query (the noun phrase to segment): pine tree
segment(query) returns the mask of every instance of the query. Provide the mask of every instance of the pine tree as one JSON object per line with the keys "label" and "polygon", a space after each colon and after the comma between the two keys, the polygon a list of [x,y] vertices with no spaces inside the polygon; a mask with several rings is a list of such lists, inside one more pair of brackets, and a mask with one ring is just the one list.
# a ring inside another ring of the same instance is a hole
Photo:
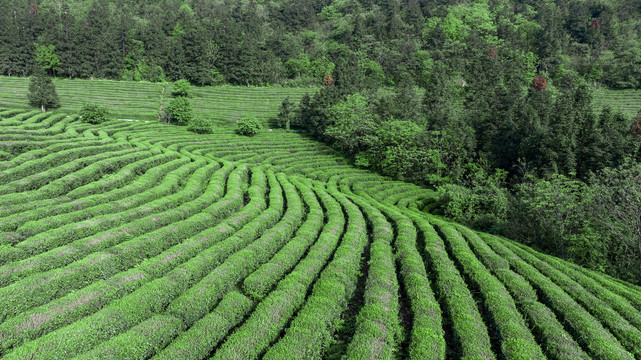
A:
{"label": "pine tree", "polygon": [[49,108],[55,108],[60,107],[59,99],[53,82],[49,76],[41,69],[36,69],[30,80],[28,97],[30,105],[34,107],[40,107],[43,113]]}

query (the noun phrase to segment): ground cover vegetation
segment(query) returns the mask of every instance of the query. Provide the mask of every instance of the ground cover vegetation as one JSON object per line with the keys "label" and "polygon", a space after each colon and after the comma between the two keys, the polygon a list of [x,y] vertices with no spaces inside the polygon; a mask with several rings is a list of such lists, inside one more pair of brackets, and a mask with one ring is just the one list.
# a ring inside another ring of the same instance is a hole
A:
{"label": "ground cover vegetation", "polygon": [[[641,355],[641,288],[534,250],[516,242],[475,230],[419,210],[425,199],[435,195],[434,191],[351,166],[342,154],[295,131],[261,132],[251,137],[236,135],[234,127],[212,127],[213,134],[197,134],[182,126],[141,121],[128,122],[112,119],[96,124],[60,113],[0,109],[0,150],[7,155],[0,162],[0,351],[3,359],[127,358],[190,359],[268,358],[385,359],[507,358],[514,359],[574,358],[635,359]],[[615,182],[637,174],[611,171],[602,181]],[[609,197],[626,196],[623,186]]]}
{"label": "ground cover vegetation", "polygon": [[0,75],[0,113],[0,357],[11,359],[109,358],[442,359],[641,358],[641,52],[641,2],[636,1],[375,1],[160,1],[101,0],[60,2],[43,0],[0,3]]}

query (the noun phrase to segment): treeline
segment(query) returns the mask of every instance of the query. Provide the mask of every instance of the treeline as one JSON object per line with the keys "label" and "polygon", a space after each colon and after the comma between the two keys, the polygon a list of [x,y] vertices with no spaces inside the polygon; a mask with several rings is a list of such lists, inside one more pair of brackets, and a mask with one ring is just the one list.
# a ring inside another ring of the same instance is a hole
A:
{"label": "treeline", "polygon": [[444,68],[463,84],[475,70],[479,56],[497,57],[519,63],[520,76],[539,74],[559,82],[569,75],[616,88],[639,88],[641,84],[640,1],[566,0],[472,0],[468,1],[422,0],[277,0],[273,1],[197,0],[91,0],[87,1],[17,0],[0,2],[0,75],[30,75],[36,63],[54,75],[72,78],[99,78],[154,81],[186,79],[197,85],[226,83],[240,85],[319,85],[336,78],[334,68],[338,63],[348,62],[374,86],[392,86],[407,82],[422,87],[435,86],[435,78]]}
{"label": "treeline", "polygon": [[367,77],[360,77],[354,63],[338,63],[335,70],[336,81],[312,96],[305,96],[297,106],[285,99],[281,107],[279,119],[284,127],[301,127],[309,130],[312,136],[339,149],[358,166],[370,169],[391,177],[436,189],[439,195],[437,201],[425,204],[423,210],[442,214],[481,230],[503,235],[580,264],[631,281],[641,280],[641,143],[641,112],[635,119],[606,107],[596,113],[592,101],[593,86],[576,74],[569,74],[556,81],[540,75],[531,78],[518,67],[523,65],[506,57],[485,54],[469,59],[476,64],[463,80],[443,64],[424,90],[405,83],[392,90],[368,86]]}

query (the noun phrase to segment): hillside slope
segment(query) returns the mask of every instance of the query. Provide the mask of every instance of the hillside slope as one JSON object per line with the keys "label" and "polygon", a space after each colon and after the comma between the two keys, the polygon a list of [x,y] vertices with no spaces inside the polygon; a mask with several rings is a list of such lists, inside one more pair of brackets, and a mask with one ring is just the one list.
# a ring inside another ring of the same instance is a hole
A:
{"label": "hillside slope", "polygon": [[19,110],[0,111],[0,336],[0,355],[5,359],[121,358],[126,359],[306,359],[315,358],[384,359],[397,358],[430,359],[460,358],[467,359],[641,359],[641,289],[534,251],[509,240],[477,232],[416,210],[416,202],[433,196],[430,191],[353,168],[331,150],[298,134],[272,131],[248,139],[223,128],[211,135],[194,135],[183,128],[140,121],[113,121],[97,126],[78,122],[75,116]]}
{"label": "hillside slope", "polygon": [[[104,106],[117,118],[132,118],[140,120],[157,120],[163,86],[159,83],[106,80],[90,80],[58,78],[54,80],[58,95],[63,100],[59,111],[70,113],[78,112],[84,103],[93,103]],[[197,115],[225,124],[235,121],[245,116],[253,116],[265,122],[277,116],[281,102],[288,96],[296,103],[306,93],[312,94],[318,90],[314,88],[247,87],[219,86],[195,87],[191,97],[194,110]],[[29,78],[0,76],[0,105],[9,108],[28,108]],[[168,83],[164,98],[164,107],[171,101],[172,84]]]}

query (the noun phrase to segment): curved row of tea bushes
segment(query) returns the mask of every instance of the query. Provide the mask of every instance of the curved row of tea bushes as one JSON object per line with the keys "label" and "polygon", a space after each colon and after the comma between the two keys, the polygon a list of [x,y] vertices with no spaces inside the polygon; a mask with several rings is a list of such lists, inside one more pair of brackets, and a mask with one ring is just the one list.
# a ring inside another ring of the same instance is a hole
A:
{"label": "curved row of tea bushes", "polygon": [[314,192],[306,185],[294,179],[289,179],[299,190],[308,209],[307,220],[303,226],[297,231],[296,236],[289,240],[285,246],[271,259],[260,267],[246,278],[243,283],[243,291],[254,298],[260,299],[264,297],[280,279],[296,265],[307,250],[315,241],[318,237],[320,231],[325,220],[323,211]]}
{"label": "curved row of tea bushes", "polygon": [[[115,336],[126,331],[157,314],[159,314],[168,306],[171,301],[187,290],[190,274],[183,266],[171,271],[162,277],[147,283],[133,292],[113,302],[99,311],[68,326],[54,331],[33,341],[24,344],[8,354],[8,358],[19,358],[37,353],[41,358],[59,358],[64,354],[68,356],[78,355]],[[240,181],[246,169],[240,168],[234,173],[230,174],[230,183]],[[121,245],[121,249],[125,251],[130,248]],[[137,253],[136,249],[132,249],[132,253]],[[120,254],[123,258],[128,259],[128,257]],[[72,339],[67,341],[61,339]],[[42,352],[43,348],[48,350]]]}
{"label": "curved row of tea bushes", "polygon": [[510,294],[506,290],[505,286],[492,275],[478,259],[455,228],[441,221],[432,221],[432,224],[437,225],[440,231],[444,236],[453,257],[460,266],[468,282],[474,284],[470,287],[478,288],[492,325],[496,332],[496,341],[500,342],[501,355],[508,359],[542,359],[546,358],[529,329]]}
{"label": "curved row of tea bushes", "polygon": [[248,318],[220,347],[213,358],[256,358],[266,351],[270,344],[275,341],[295,313],[305,301],[308,290],[332,255],[342,235],[345,223],[343,212],[339,203],[323,190],[315,188],[315,192],[326,210],[327,220],[318,238],[310,248],[307,254],[277,285],[275,289],[262,299]]}
{"label": "curved row of tea bushes", "polygon": [[[21,181],[17,183],[7,185],[13,187],[14,192],[20,192],[20,199],[16,202],[26,202],[21,198],[26,198],[32,200],[57,197],[61,196],[74,189],[97,180],[108,174],[115,172],[120,168],[128,164],[145,158],[152,154],[152,153],[141,148],[132,148],[114,152],[104,153],[101,157],[96,156],[89,159],[90,163],[84,163],[77,168],[66,175],[57,176],[53,178],[43,177],[35,179],[31,176],[25,179],[35,180],[26,184]],[[52,172],[63,171],[76,166],[75,161],[66,166],[62,166],[50,171]]]}
{"label": "curved row of tea bushes", "polygon": [[523,260],[508,248],[504,243],[493,236],[483,234],[481,237],[495,252],[508,261],[511,267],[534,287],[540,295],[542,302],[552,309],[562,323],[566,323],[576,341],[580,343],[587,351],[589,355],[601,359],[634,359],[633,355],[629,353],[609,331],[604,328],[602,324],[549,278],[540,273],[537,269]]}
{"label": "curved row of tea bushes", "polygon": [[[641,358],[641,329],[633,325],[618,312],[612,308],[617,305],[616,299],[610,298],[605,301],[596,296],[568,276],[557,270],[552,266],[514,245],[504,242],[507,247],[523,260],[527,262],[558,285],[570,296],[595,317],[600,320],[601,324],[609,330],[619,341],[626,349],[637,357]],[[638,322],[638,311],[636,314],[628,312],[624,313]],[[623,309],[623,305],[620,301],[618,308]]]}
{"label": "curved row of tea bushes", "polygon": [[261,235],[257,240],[231,255],[221,264],[194,286],[182,294],[168,309],[168,313],[182,318],[185,324],[189,326],[207,314],[213,307],[214,303],[220,299],[221,295],[254,271],[261,265],[268,261],[290,238],[299,227],[304,217],[305,210],[296,188],[279,173],[278,180],[282,187],[285,194],[286,203],[285,212],[280,221]]}
{"label": "curved row of tea bushes", "polygon": [[[89,208],[100,206],[108,207],[111,212],[121,211],[145,202],[155,198],[150,192],[155,192],[157,197],[164,196],[178,189],[178,184],[177,180],[189,175],[189,171],[195,170],[188,158],[165,155],[163,156],[150,158],[150,168],[141,175],[121,187],[105,192],[101,192],[100,182],[85,185],[73,190],[64,196],[52,199],[44,199],[7,207],[13,215],[7,216],[0,220],[0,230],[7,231],[14,231],[20,226],[29,221],[71,213],[75,211],[82,211]],[[172,174],[181,173],[173,180]]]}
{"label": "curved row of tea bushes", "polygon": [[616,279],[604,274],[586,269],[572,263],[565,262],[563,266],[567,266],[567,273],[573,272],[579,273],[597,282],[601,286],[624,298],[628,301],[639,311],[641,311],[641,292],[635,290],[632,284],[626,283],[624,284],[617,281]]}
{"label": "curved row of tea bushes", "polygon": [[265,353],[264,359],[275,359],[318,358],[329,343],[332,335],[336,330],[341,315],[346,308],[348,302],[355,290],[360,271],[360,265],[361,257],[367,244],[366,227],[365,221],[359,208],[336,189],[329,187],[328,191],[343,207],[347,215],[347,226],[340,245],[334,255],[332,260],[322,272],[318,280],[314,285],[311,294],[286,331],[284,336]]}
{"label": "curved row of tea bushes", "polygon": [[394,241],[394,233],[391,225],[382,213],[366,202],[354,197],[349,197],[361,207],[371,227],[372,238],[370,246],[370,257],[364,297],[364,303],[358,314],[354,335],[347,349],[347,359],[388,359],[393,358],[398,349],[403,332],[400,326],[399,303],[400,296],[392,245]]}
{"label": "curved row of tea bushes", "polygon": [[[209,200],[200,198],[208,186],[210,191],[219,191],[220,182],[210,181],[210,176],[220,167],[216,162],[205,165],[204,160],[199,169],[199,163],[191,163],[192,167],[197,168],[181,190],[171,195],[158,198],[137,208],[116,213],[104,215],[78,223],[71,222],[66,225],[31,237],[16,245],[16,246],[35,255],[67,244],[75,240],[89,237],[114,228],[126,226],[131,228],[129,234],[134,235],[141,234],[161,225],[170,223],[170,218],[175,218],[175,212],[183,209],[188,211],[185,215],[196,213],[200,209],[188,205],[195,202],[201,206],[205,205]],[[223,177],[231,170],[231,166],[224,167],[219,170]],[[183,179],[175,179],[179,182]]]}
{"label": "curved row of tea bushes", "polygon": [[[107,280],[96,282],[90,286],[40,307],[20,314],[0,326],[0,338],[9,338],[9,334],[15,334],[17,340],[30,340],[43,335],[63,325],[69,324],[99,309],[102,303],[108,303],[129,293],[151,279],[162,276],[168,271],[219,241],[225,233],[218,230],[224,227],[234,229],[227,225],[219,225],[210,231],[206,231],[170,248],[164,252],[139,264],[136,268],[116,275]],[[259,169],[255,169],[252,173],[252,184],[248,190],[250,202],[242,211],[229,218],[226,222],[231,223],[239,223],[245,220],[249,214],[245,210],[254,205],[258,206],[258,211],[253,211],[255,217],[264,205],[265,181],[265,174]],[[47,321],[41,321],[35,324],[31,320],[40,318],[45,316]],[[24,323],[28,323],[32,326],[24,327]],[[201,262],[200,268],[205,268]],[[212,261],[206,261],[207,265]]]}
{"label": "curved row of tea bushes", "polygon": [[595,296],[608,304],[616,311],[628,320],[636,329],[641,329],[641,313],[638,312],[641,308],[641,296],[637,293],[627,291],[626,294],[633,295],[628,298],[615,290],[624,288],[619,287],[617,283],[613,283],[613,286],[604,286],[594,278],[582,272],[577,268],[573,268],[566,266],[559,258],[536,253],[524,248],[520,248],[523,250],[552,266],[578,283]]}
{"label": "curved row of tea bushes", "polygon": [[33,149],[29,151],[23,152],[15,156],[10,160],[0,162],[0,172],[10,168],[15,167],[27,161],[43,157],[47,155],[61,151],[83,146],[91,145],[94,141],[81,139],[83,140],[71,141],[66,140],[62,141],[49,142],[40,144],[42,146]]}
{"label": "curved row of tea bushes", "polygon": [[[428,277],[423,259],[417,249],[417,233],[412,220],[406,217],[395,209],[375,200],[356,186],[353,192],[367,200],[389,218],[397,233],[394,245],[400,279],[409,299],[412,323],[408,354],[411,359],[445,359],[447,349],[444,336],[441,309],[430,286],[431,281]],[[466,295],[462,292],[461,297]]]}
{"label": "curved row of tea bushes", "polygon": [[510,293],[515,301],[517,306],[532,325],[533,331],[548,358],[571,359],[591,359],[580,346],[564,328],[563,324],[559,321],[552,311],[539,301],[537,293],[530,283],[511,269],[507,261],[497,254],[474,232],[460,225],[457,229],[463,234],[477,257],[504,285]]}
{"label": "curved row of tea bushes", "polygon": [[[133,222],[133,227],[129,228],[127,224],[100,234],[91,238],[81,239],[71,244],[68,253],[62,253],[49,252],[56,257],[45,257],[40,260],[45,269],[56,268],[87,255],[118,245],[126,244],[118,250],[116,258],[107,253],[105,257],[111,265],[127,260],[132,267],[136,258],[155,251],[162,251],[159,247],[164,244],[159,238],[154,243],[154,247],[148,247],[149,241],[144,241],[144,237],[140,238],[134,238],[131,233],[142,235],[156,228],[162,227],[161,218],[169,223],[178,221],[186,218],[191,214],[185,209],[193,210],[192,214],[197,213],[198,207],[184,204],[180,207],[172,208],[160,214],[138,220]],[[25,291],[37,291],[38,296],[34,296],[32,302],[38,301],[37,305],[51,300],[51,296],[60,296],[80,285],[78,278],[87,281],[90,277],[82,272],[98,267],[90,266],[82,266],[77,262],[63,268],[42,273],[32,273],[37,270],[20,268],[15,264],[10,264],[14,271],[8,273],[15,282],[16,275],[34,274],[5,288],[0,288],[0,293],[5,293],[9,299],[19,299]],[[238,206],[242,200],[242,179],[244,170],[239,170],[233,185],[236,189],[235,199]],[[114,274],[115,269],[108,269],[96,270],[102,275]],[[9,310],[16,311],[32,304],[22,303]],[[220,192],[219,184],[213,183],[210,193]],[[6,304],[0,304],[0,313],[4,312]],[[127,245],[140,243],[140,248]],[[200,202],[207,202],[211,200],[200,199]],[[35,264],[28,263],[32,269]],[[130,256],[137,250],[136,256]],[[208,172],[206,168],[200,168],[204,171]],[[42,279],[50,279],[44,283]],[[25,287],[24,284],[33,284]],[[140,249],[145,249],[141,254]],[[227,214],[219,214],[223,217]],[[152,220],[156,216],[157,221]],[[34,259],[28,259],[30,263]]]}
{"label": "curved row of tea bushes", "polygon": [[232,328],[240,323],[245,316],[251,311],[253,303],[249,298],[237,291],[229,291],[222,299],[214,309],[214,310],[199,320],[188,330],[183,333],[155,356],[151,359],[160,360],[189,359],[202,359],[206,358]]}
{"label": "curved row of tea bushes", "polygon": [[0,179],[4,184],[25,178],[29,176],[45,173],[52,169],[69,163],[75,160],[86,158],[91,156],[98,155],[108,151],[117,151],[126,148],[131,148],[131,146],[123,144],[119,144],[111,142],[103,142],[93,141],[90,146],[81,146],[66,150],[61,151],[47,155],[43,157],[25,162],[16,167],[5,170],[0,173]]}

